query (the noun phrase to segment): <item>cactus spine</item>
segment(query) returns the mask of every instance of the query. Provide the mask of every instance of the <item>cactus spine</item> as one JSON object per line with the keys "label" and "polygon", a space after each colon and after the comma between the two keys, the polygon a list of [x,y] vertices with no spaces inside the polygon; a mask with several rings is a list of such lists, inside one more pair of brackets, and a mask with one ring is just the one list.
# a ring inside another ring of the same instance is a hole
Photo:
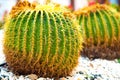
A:
{"label": "cactus spine", "polygon": [[105,5],[96,4],[96,5],[91,6],[75,12],[76,15],[78,20],[79,20],[79,26],[80,24],[83,31],[83,36],[85,40],[85,44],[84,42],[85,47],[83,51],[83,55],[88,56],[90,58],[99,58],[112,59],[120,57],[120,44],[119,46],[120,38],[120,27],[119,23],[117,19],[110,9]]}
{"label": "cactus spine", "polygon": [[7,62],[11,70],[16,73],[23,74],[28,74],[33,73],[39,75],[37,76],[48,77],[53,78],[53,77],[57,78],[59,77],[68,76],[76,65],[77,65],[78,61],[79,54],[78,53],[82,48],[82,37],[77,27],[77,23],[73,22],[72,18],[69,17],[69,13],[64,13],[63,8],[62,10],[60,6],[50,5],[44,5],[34,4],[24,1],[25,2],[20,2],[14,7],[13,8],[10,14],[10,17],[5,26],[5,36],[4,41],[5,39],[4,46],[4,50]]}

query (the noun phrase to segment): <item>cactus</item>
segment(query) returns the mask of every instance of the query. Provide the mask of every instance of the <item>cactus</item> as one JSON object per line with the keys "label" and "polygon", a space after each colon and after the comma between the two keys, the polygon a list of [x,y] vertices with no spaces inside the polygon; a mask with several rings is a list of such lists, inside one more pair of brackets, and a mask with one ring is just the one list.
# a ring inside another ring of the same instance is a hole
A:
{"label": "cactus", "polygon": [[78,24],[75,22],[74,17],[71,17],[69,12],[66,12],[62,7],[58,5],[54,5],[50,4],[42,5],[30,3],[26,1],[25,1],[17,3],[15,7],[13,7],[11,12],[10,13],[9,18],[5,24],[4,51],[6,58],[7,63],[10,69],[15,73],[24,75],[29,74],[35,74],[39,76],[40,77],[59,78],[59,77],[68,76],[76,66],[78,64],[79,52],[82,48],[82,37],[80,33],[79,32]]}
{"label": "cactus", "polygon": [[82,32],[84,40],[85,40],[84,47],[82,54],[84,56],[86,56],[92,59],[97,58],[112,59],[119,58],[120,56],[120,28],[119,21],[116,17],[115,15],[108,6],[104,5],[103,5],[98,4],[91,6],[83,8],[83,9],[76,11],[74,13],[76,16],[82,29]]}

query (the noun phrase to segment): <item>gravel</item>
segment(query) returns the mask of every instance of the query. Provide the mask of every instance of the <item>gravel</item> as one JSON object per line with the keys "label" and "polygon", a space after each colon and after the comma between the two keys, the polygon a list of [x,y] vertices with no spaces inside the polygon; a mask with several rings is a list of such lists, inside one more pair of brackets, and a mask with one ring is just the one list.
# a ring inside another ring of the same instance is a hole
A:
{"label": "gravel", "polygon": [[[79,59],[79,63],[77,67],[75,68],[71,74],[71,76],[64,77],[59,79],[60,80],[120,80],[120,63],[117,62],[117,60],[111,60],[111,61],[103,59],[98,59],[90,60],[86,57],[82,57],[82,55]],[[0,80],[53,80],[55,79],[44,78],[40,77],[39,79],[35,74],[23,75],[25,76],[21,75],[16,75],[12,73],[12,72],[8,70],[8,67],[6,63],[4,54],[3,53],[3,35],[4,31],[2,30],[0,30]]]}
{"label": "gravel", "polygon": [[3,30],[0,30],[0,64],[5,63],[5,56],[3,54],[3,45],[2,47],[3,43],[3,32],[4,34]]}

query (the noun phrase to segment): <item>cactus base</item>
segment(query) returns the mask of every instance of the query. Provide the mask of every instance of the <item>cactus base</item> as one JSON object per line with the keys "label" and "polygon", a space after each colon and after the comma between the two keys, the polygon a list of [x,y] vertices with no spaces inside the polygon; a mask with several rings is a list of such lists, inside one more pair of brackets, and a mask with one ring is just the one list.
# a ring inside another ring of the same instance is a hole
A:
{"label": "cactus base", "polygon": [[[44,77],[45,78],[49,77],[50,78],[56,78],[54,79],[59,78],[66,76],[69,76],[71,72],[73,69],[73,67],[77,66],[78,62],[78,59],[75,59],[79,57],[77,56],[74,58],[70,58],[72,59],[70,60],[75,62],[72,62],[72,64],[70,63],[66,63],[68,64],[63,67],[64,66],[60,65],[54,63],[50,65],[47,65],[51,62],[49,60],[48,63],[40,63],[40,61],[36,62],[36,61],[35,57],[30,63],[29,61],[29,64],[25,64],[28,63],[27,57],[27,55],[19,55],[18,56],[19,52],[14,52],[14,50],[7,48],[5,48],[4,51],[5,53],[9,53],[10,54],[6,54],[6,60],[10,70],[14,73],[18,75],[22,75],[35,74],[40,77]],[[55,63],[57,61],[58,57],[55,59]],[[61,59],[60,56],[59,59]],[[43,66],[44,65],[46,66]]]}
{"label": "cactus base", "polygon": [[83,45],[85,46],[81,54],[82,56],[86,56],[91,59],[94,59],[99,58],[111,60],[115,59],[120,58],[120,44],[119,46],[120,40],[119,42],[115,42],[112,44],[115,44],[110,46],[102,45],[96,45],[98,46],[92,45]]}

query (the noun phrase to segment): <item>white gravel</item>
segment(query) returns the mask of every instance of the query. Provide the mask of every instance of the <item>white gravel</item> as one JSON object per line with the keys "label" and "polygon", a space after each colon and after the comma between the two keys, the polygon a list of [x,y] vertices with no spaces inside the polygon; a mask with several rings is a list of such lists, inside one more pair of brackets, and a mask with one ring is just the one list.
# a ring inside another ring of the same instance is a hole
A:
{"label": "white gravel", "polygon": [[[87,58],[83,57],[80,57],[79,59],[79,63],[78,65],[73,71],[71,75],[71,76],[66,77],[64,78],[60,78],[60,80],[120,80],[120,63],[119,63],[115,60],[110,61],[101,59],[97,59],[93,60],[92,61]],[[36,75],[32,74],[24,76],[23,75],[17,76],[11,72],[7,69],[7,66],[4,66],[7,64],[0,66],[0,80],[37,80],[35,79],[40,80],[53,80],[55,79],[43,78],[38,78]],[[3,30],[0,30],[0,65],[4,63],[5,63],[5,57],[3,53],[3,46],[2,48],[3,42]]]}
{"label": "white gravel", "polygon": [[3,35],[4,31],[2,30],[0,30],[0,63],[1,65],[4,61],[5,63],[5,56],[3,54]]}

